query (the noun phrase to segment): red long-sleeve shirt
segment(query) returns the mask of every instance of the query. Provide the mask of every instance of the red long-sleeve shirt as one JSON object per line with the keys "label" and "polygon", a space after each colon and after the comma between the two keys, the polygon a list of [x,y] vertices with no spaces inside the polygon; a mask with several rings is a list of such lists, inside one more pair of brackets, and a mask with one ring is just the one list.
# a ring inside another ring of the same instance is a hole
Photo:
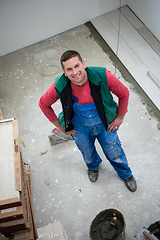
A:
{"label": "red long-sleeve shirt", "polygon": [[[115,75],[113,75],[110,71],[106,70],[106,72],[108,83],[108,87],[110,91],[118,97],[118,113],[123,114],[124,114],[128,111],[127,106],[128,108],[129,92],[126,86],[125,86],[119,81]],[[43,94],[39,101],[39,105],[42,111],[47,118],[52,122],[56,120],[57,116],[51,106],[53,104],[59,99],[57,95],[55,87],[55,83],[53,83],[47,91],[47,92]],[[74,84],[71,81],[71,85],[72,95],[73,95],[78,99],[78,103],[81,104],[85,104],[90,103],[94,101],[92,96],[91,95],[91,90],[89,85],[89,81],[87,79],[87,82],[82,86],[78,86]]]}

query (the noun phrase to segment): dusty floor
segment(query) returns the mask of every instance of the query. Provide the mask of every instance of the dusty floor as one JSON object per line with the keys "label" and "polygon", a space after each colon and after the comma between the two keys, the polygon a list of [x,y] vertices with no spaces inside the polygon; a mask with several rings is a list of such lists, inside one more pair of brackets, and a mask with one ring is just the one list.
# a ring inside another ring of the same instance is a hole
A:
{"label": "dusty floor", "polygon": [[[34,211],[36,226],[38,228],[58,220],[62,223],[67,233],[69,240],[85,240],[89,239],[89,231],[91,222],[96,215],[102,210],[112,208],[116,209],[122,213],[126,221],[125,240],[133,240],[135,235],[144,227],[148,227],[152,223],[160,219],[160,175],[159,171],[160,141],[159,120],[153,115],[148,112],[149,107],[145,100],[136,90],[133,84],[122,78],[121,74],[117,69],[116,76],[130,89],[130,94],[129,111],[126,116],[124,122],[119,131],[119,136],[138,185],[137,191],[133,193],[128,190],[105,158],[98,144],[97,145],[98,150],[103,160],[100,169],[99,180],[95,183],[91,183],[88,179],[86,168],[81,155],[73,141],[55,146],[51,146],[48,137],[51,133],[53,126],[45,117],[39,108],[38,103],[40,97],[47,90],[54,80],[55,77],[61,74],[59,59],[62,52],[68,49],[75,49],[79,51],[85,61],[87,66],[104,66],[114,74],[115,68],[109,57],[93,38],[89,29],[84,25],[31,46],[0,58],[0,105],[4,118],[16,117],[19,122],[19,135],[25,146],[21,143],[24,161],[31,166],[33,194]],[[57,113],[61,110],[59,101],[54,107]],[[41,156],[39,152],[48,150],[47,153]]]}

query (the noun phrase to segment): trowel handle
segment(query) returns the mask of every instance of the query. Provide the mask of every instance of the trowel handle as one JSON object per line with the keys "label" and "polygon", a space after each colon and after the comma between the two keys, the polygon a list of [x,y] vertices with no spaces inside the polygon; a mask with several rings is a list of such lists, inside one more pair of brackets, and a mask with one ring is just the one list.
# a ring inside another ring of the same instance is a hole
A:
{"label": "trowel handle", "polygon": [[143,233],[147,239],[152,240],[154,240],[145,230]]}

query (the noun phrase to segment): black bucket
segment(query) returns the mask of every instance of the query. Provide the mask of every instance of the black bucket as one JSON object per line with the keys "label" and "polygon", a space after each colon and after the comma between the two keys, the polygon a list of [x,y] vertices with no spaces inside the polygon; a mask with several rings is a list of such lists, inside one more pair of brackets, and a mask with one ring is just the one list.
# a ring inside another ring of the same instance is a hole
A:
{"label": "black bucket", "polygon": [[[91,240],[100,240],[104,239],[119,240],[124,240],[125,238],[124,233],[125,235],[125,229],[126,225],[125,220],[123,216],[118,210],[114,209],[106,209],[98,214],[93,220],[90,227],[90,232],[89,232]],[[115,216],[117,220],[113,221]],[[102,231],[102,226],[103,228],[103,234]],[[105,228],[106,225],[106,230]],[[100,228],[101,226],[101,230]]]}

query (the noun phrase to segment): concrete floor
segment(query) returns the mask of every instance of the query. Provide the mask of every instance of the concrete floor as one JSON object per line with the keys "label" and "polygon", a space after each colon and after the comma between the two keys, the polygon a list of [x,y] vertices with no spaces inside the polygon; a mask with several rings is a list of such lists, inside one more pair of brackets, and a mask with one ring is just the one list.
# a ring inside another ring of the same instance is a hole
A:
{"label": "concrete floor", "polygon": [[[102,210],[112,208],[119,210],[124,216],[126,223],[125,240],[133,240],[135,235],[144,227],[148,227],[152,223],[160,219],[160,176],[159,169],[160,143],[159,120],[149,106],[147,101],[139,92],[132,83],[123,78],[119,70],[116,71],[116,76],[127,86],[130,91],[129,111],[126,116],[124,122],[119,130],[119,135],[124,149],[128,158],[129,164],[137,181],[138,187],[137,191],[133,193],[129,191],[105,158],[98,144],[97,145],[98,150],[103,161],[100,167],[99,177],[97,183],[92,183],[88,180],[87,171],[80,152],[76,147],[73,141],[51,147],[48,137],[51,133],[53,126],[45,117],[39,108],[38,103],[40,97],[47,90],[54,80],[61,72],[59,58],[62,52],[70,48],[78,50],[81,54],[87,65],[104,66],[114,74],[115,68],[109,57],[95,40],[90,31],[85,25],[83,25],[74,29],[3,57],[0,58],[0,105],[4,118],[16,117],[19,122],[19,134],[24,161],[31,166],[34,212],[35,220],[37,228],[47,225],[56,221],[60,221],[63,225],[69,240],[85,240],[89,239],[89,230],[91,222],[96,215]],[[59,101],[54,107],[57,113],[61,110]],[[46,154],[40,156],[40,152],[48,150]]]}

